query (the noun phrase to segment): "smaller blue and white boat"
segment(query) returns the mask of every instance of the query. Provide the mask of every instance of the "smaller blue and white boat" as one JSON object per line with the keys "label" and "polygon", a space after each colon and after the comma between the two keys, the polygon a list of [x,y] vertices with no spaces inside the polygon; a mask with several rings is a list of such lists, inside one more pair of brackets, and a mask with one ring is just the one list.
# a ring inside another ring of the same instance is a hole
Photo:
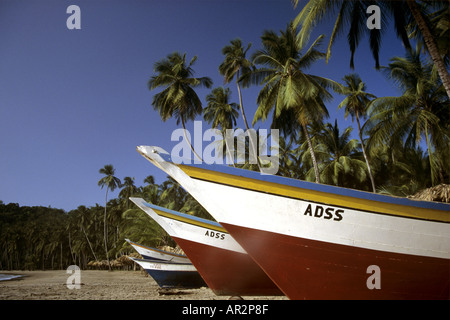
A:
{"label": "smaller blue and white boat", "polygon": [[138,259],[129,257],[130,259],[140,265],[157,283],[162,288],[193,288],[206,287],[206,284],[194,266],[190,263],[180,263],[169,261],[142,259]]}
{"label": "smaller blue and white boat", "polygon": [[187,256],[166,251],[158,249],[145,246],[132,241],[128,239],[125,239],[144,259],[166,261],[169,261],[179,263],[191,263]]}

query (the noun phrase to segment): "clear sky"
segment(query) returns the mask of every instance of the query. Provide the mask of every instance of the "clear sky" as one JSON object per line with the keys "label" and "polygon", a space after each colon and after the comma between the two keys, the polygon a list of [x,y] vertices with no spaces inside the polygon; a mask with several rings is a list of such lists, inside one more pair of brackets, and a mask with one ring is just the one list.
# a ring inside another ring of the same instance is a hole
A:
{"label": "clear sky", "polygon": [[[0,199],[5,203],[13,202],[22,205],[42,205],[71,210],[81,205],[90,206],[104,203],[104,191],[96,185],[101,176],[97,171],[106,164],[113,164],[120,180],[127,176],[134,177],[137,186],[141,186],[146,175],[154,175],[158,183],[165,181],[165,175],[136,152],[136,145],[157,145],[169,150],[177,143],[170,140],[172,131],[179,127],[174,119],[163,123],[151,104],[153,93],[147,89],[147,82],[153,74],[153,64],[175,51],[186,53],[189,60],[196,54],[199,58],[193,67],[197,76],[209,76],[216,87],[224,84],[217,69],[223,58],[221,50],[232,39],[240,37],[245,45],[249,42],[253,44],[249,55],[260,46],[260,37],[264,30],[284,30],[288,22],[296,16],[300,9],[294,10],[290,0],[125,0],[118,1],[94,0],[42,0],[38,1],[0,0]],[[365,38],[356,53],[355,69],[367,84],[369,92],[379,96],[398,95],[390,83],[376,69]],[[339,81],[350,72],[348,47],[344,34],[333,48],[331,62],[318,61],[308,72]],[[383,40],[380,63],[386,65],[390,57],[404,53],[401,43],[390,30],[383,30],[387,35]],[[67,7],[73,4],[81,8],[81,30],[70,30],[66,27]],[[242,90],[248,119],[253,119],[259,87]],[[341,130],[352,124],[350,119],[343,121],[343,111],[336,112],[336,107],[343,98],[335,94],[335,99],[327,105],[332,123],[337,116]],[[331,23],[319,26],[312,37],[331,31]],[[203,102],[210,89],[200,89],[198,93]],[[229,86],[233,94],[233,101],[238,102],[235,83]],[[259,123],[255,126],[267,127],[268,123]],[[237,126],[244,127],[241,117]]]}

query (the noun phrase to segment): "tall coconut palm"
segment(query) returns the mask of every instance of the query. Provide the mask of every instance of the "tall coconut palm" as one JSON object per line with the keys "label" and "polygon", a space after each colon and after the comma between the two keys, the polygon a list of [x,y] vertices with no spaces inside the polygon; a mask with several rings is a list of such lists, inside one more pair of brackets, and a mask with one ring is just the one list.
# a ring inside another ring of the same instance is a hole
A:
{"label": "tall coconut palm", "polygon": [[[251,46],[250,42],[244,50],[241,40],[238,38],[230,41],[230,45],[225,46],[222,50],[222,54],[225,56],[224,61],[220,64],[219,69],[220,74],[224,76],[224,80],[225,84],[230,83],[235,77],[239,98],[239,103],[240,109],[247,132],[250,128],[246,116],[242,96],[240,83],[242,82],[244,86],[248,86],[250,83],[250,77],[251,73],[254,69],[252,62],[246,58],[246,55]],[[253,154],[257,160],[258,167],[261,167],[260,161],[257,155],[256,140],[255,142],[249,133],[249,139]]]}
{"label": "tall coconut palm", "polygon": [[87,233],[86,232],[85,224],[88,224],[88,227],[92,222],[91,218],[90,220],[88,216],[89,214],[90,216],[90,211],[84,206],[79,206],[76,210],[75,212],[79,214],[79,223],[80,227],[82,230],[91,251],[93,255],[95,260],[98,261],[94,250],[90,241]]}
{"label": "tall coconut palm", "polygon": [[126,208],[127,210],[129,207],[129,197],[133,196],[138,190],[134,183],[134,176],[133,178],[129,177],[125,177],[124,179],[124,183],[121,185],[122,189],[119,194],[119,198],[125,199],[124,200]]}
{"label": "tall coconut palm", "polygon": [[106,256],[108,263],[109,270],[112,270],[111,267],[108,254],[107,239],[107,200],[108,190],[114,191],[116,188],[120,188],[121,184],[120,179],[114,176],[115,172],[113,165],[109,164],[99,170],[99,174],[104,174],[105,176],[101,178],[98,182],[98,184],[101,188],[106,187],[105,199],[104,218],[104,245]]}
{"label": "tall coconut palm", "polygon": [[306,170],[301,160],[301,156],[305,152],[299,148],[300,147],[295,148],[295,144],[299,143],[299,141],[295,135],[290,135],[288,138],[280,135],[279,140],[279,169],[278,174],[283,176],[292,178],[297,179],[305,179]]}
{"label": "tall coconut palm", "polygon": [[296,29],[290,23],[284,32],[279,35],[272,31],[266,31],[261,38],[263,49],[257,51],[253,57],[254,63],[264,66],[253,73],[253,81],[264,85],[257,98],[258,108],[254,117],[253,124],[260,119],[265,120],[273,110],[273,121],[288,114],[294,117],[284,119],[293,123],[297,122],[301,127],[306,137],[311,154],[317,183],[321,183],[318,166],[308,128],[313,122],[321,122],[323,118],[328,117],[328,113],[324,101],[331,98],[331,94],[325,89],[336,84],[331,80],[305,73],[304,70],[317,60],[326,56],[317,50],[324,35],[318,37],[305,53],[301,56],[302,47],[295,41]]}
{"label": "tall coconut palm", "polygon": [[147,176],[144,180],[144,183],[146,183],[150,185],[154,185],[155,183],[155,179],[153,175],[151,175]]}
{"label": "tall coconut palm", "polygon": [[[349,30],[347,34],[347,38],[351,53],[350,62],[350,66],[354,68],[354,54],[361,38],[364,34],[369,33],[369,42],[376,64],[376,68],[380,68],[378,55],[381,43],[381,30],[386,27],[388,13],[391,15],[397,35],[401,38],[403,43],[406,48],[411,49],[408,38],[407,26],[413,22],[417,25],[422,35],[428,51],[436,67],[448,97],[450,97],[450,76],[437,46],[435,37],[432,33],[427,18],[427,1],[406,0],[400,1],[354,1],[340,0],[336,1],[320,0],[309,0],[295,19],[296,26],[300,24],[303,26],[298,37],[299,42],[304,43],[308,38],[314,26],[320,22],[326,17],[337,12],[333,30],[330,39],[327,52],[327,62],[331,54],[331,47],[335,40],[338,34],[342,33],[343,29],[349,25]],[[376,5],[380,6],[381,18],[381,29],[370,29],[366,27],[367,15],[367,8],[371,5]],[[434,1],[441,7],[448,6],[448,1]],[[300,0],[293,0],[295,7]],[[448,17],[449,13],[447,9],[445,13]]]}
{"label": "tall coconut palm", "polygon": [[158,203],[160,205],[173,210],[179,211],[184,204],[186,196],[186,191],[181,187],[179,183],[170,176],[168,176],[166,181],[163,182],[160,187],[161,193]]}
{"label": "tall coconut palm", "polygon": [[[207,95],[206,99],[207,101],[207,107],[203,109],[203,117],[208,123],[212,125],[212,128],[216,128],[220,127],[221,132],[223,137],[227,137],[226,136],[226,130],[231,129],[236,125],[236,121],[239,115],[238,109],[238,105],[229,101],[231,93],[229,88],[218,87],[212,90],[211,94]],[[229,149],[226,144],[227,142],[225,138],[224,139],[224,146],[229,153]],[[227,155],[231,161],[235,158],[230,154]]]}
{"label": "tall coconut palm", "polygon": [[[195,55],[187,65],[186,60],[186,54],[181,55],[180,53],[174,52],[154,65],[154,69],[157,75],[151,77],[148,84],[150,90],[160,87],[164,88],[162,91],[154,95],[152,103],[154,109],[158,111],[163,121],[173,117],[177,118],[177,124],[181,123],[186,134],[186,129],[185,124],[187,120],[194,120],[197,115],[201,114],[202,110],[202,104],[200,99],[193,88],[202,87],[210,88],[212,84],[212,80],[207,77],[201,77],[199,78],[193,77],[194,73],[192,66],[198,58]],[[192,145],[186,136],[186,138],[194,154],[201,160],[201,158],[195,151]]]}
{"label": "tall coconut palm", "polygon": [[420,55],[421,49],[419,45],[415,51],[407,52],[406,57],[394,57],[386,70],[387,76],[394,81],[403,94],[398,97],[383,97],[373,100],[370,109],[370,117],[368,121],[368,128],[370,132],[369,143],[379,144],[386,143],[392,147],[401,143],[408,147],[414,148],[424,139],[427,148],[431,171],[432,185],[437,184],[440,179],[443,183],[444,173],[448,174],[447,154],[450,142],[449,126],[450,122],[449,116],[450,102],[442,85],[431,64],[424,62]]}
{"label": "tall coconut palm", "polygon": [[[248,131],[249,127],[245,113],[242,97],[240,82],[242,81],[241,76],[250,74],[253,69],[252,62],[245,57],[252,44],[247,45],[246,49],[243,48],[242,41],[238,38],[230,41],[231,44],[226,46],[222,50],[222,54],[225,55],[224,61],[220,64],[219,69],[220,74],[224,76],[224,80],[225,84],[230,83],[235,77],[239,98],[239,105],[245,126]],[[248,80],[244,81],[244,86],[249,84]]]}
{"label": "tall coconut palm", "polygon": [[230,102],[230,97],[231,93],[229,88],[218,87],[218,88],[213,89],[211,94],[206,95],[207,107],[203,109],[203,117],[208,123],[212,125],[212,128],[221,128],[221,132],[227,129],[232,129],[236,125],[236,121],[239,116],[238,108],[240,107],[236,103]]}
{"label": "tall coconut palm", "polygon": [[352,120],[356,119],[361,146],[371,182],[373,192],[375,193],[376,191],[375,183],[365,146],[361,129],[360,118],[366,118],[366,112],[370,99],[377,98],[374,95],[366,92],[366,85],[357,74],[351,74],[344,76],[343,80],[346,84],[340,88],[339,93],[346,96],[342,102],[338,105],[338,109],[345,107],[345,115],[346,119],[350,113]]}
{"label": "tall coconut palm", "polygon": [[[446,92],[448,97],[450,98],[450,75],[446,66],[443,58],[440,53],[437,43],[433,35],[430,27],[427,22],[423,11],[419,5],[415,0],[407,0],[406,2],[412,14],[423,37],[423,39],[426,45],[426,48],[436,68]],[[447,20],[450,15],[448,8],[448,1],[444,1],[446,2],[442,2],[446,8],[446,12]]]}
{"label": "tall coconut palm", "polygon": [[[444,63],[448,66],[450,59],[450,15],[449,9],[450,3],[446,1],[443,4],[442,2],[430,1],[429,6],[433,8],[437,5],[437,11],[432,11],[425,16],[427,23],[430,27],[430,30],[435,40],[440,54],[444,58]],[[415,39],[420,42],[424,46],[426,46],[424,39],[420,30],[417,25],[413,23],[409,25],[408,29],[410,32],[410,37]]]}
{"label": "tall coconut palm", "polygon": [[144,199],[149,202],[155,204],[157,204],[160,198],[161,192],[160,188],[156,183],[155,185],[155,180],[154,176],[150,175],[144,179],[144,182],[148,184],[142,188],[142,194]]}

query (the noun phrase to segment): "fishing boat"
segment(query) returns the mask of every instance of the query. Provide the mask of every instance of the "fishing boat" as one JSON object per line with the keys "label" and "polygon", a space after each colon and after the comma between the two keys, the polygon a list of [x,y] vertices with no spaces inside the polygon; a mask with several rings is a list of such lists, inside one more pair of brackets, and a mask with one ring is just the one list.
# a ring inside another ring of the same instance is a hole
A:
{"label": "fishing boat", "polygon": [[169,261],[181,263],[191,263],[188,257],[184,255],[174,253],[167,251],[154,248],[145,246],[132,241],[128,239],[124,239],[145,259],[154,260]]}
{"label": "fishing boat", "polygon": [[290,299],[450,299],[450,204],[414,200],[313,183],[224,166],[203,164],[195,165],[172,162],[169,154],[159,147],[140,146],[136,149],[149,161],[179,182],[232,236]]}
{"label": "fishing boat", "polygon": [[160,225],[176,242],[186,254],[198,271],[210,289],[217,295],[246,296],[261,296],[284,295],[265,273],[219,223],[168,209],[148,203],[141,198],[130,198],[130,199]]}
{"label": "fishing boat", "polygon": [[191,263],[179,263],[168,261],[145,259],[140,259],[129,257],[132,260],[141,266],[157,283],[162,288],[197,288],[207,286],[196,269]]}

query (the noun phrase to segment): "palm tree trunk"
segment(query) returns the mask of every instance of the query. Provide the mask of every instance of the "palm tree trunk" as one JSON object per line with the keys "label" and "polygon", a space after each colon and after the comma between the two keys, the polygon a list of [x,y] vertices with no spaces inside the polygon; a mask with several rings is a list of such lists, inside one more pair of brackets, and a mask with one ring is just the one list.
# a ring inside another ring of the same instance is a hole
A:
{"label": "palm tree trunk", "polygon": [[90,242],[83,226],[82,225],[82,229],[87,241],[93,255],[96,261],[98,261],[97,257],[96,256],[94,251]]}
{"label": "palm tree trunk", "polygon": [[247,130],[249,130],[249,127],[244,110],[242,98],[240,85],[239,84],[239,69],[236,74],[236,82],[238,91],[240,107],[241,113],[243,117],[244,123],[246,127]]}
{"label": "palm tree trunk", "polygon": [[108,265],[109,271],[113,270],[111,268],[111,267],[108,255],[107,242],[107,226],[106,222],[107,218],[107,199],[108,187],[106,188],[105,201],[104,220],[104,244],[106,256],[106,258]]}
{"label": "palm tree trunk", "polygon": [[182,126],[184,130],[183,132],[185,136],[185,138],[189,145],[192,151],[199,160],[202,161],[202,158],[197,154],[188,138],[186,133],[186,129],[183,117],[181,115],[181,118]]}
{"label": "palm tree trunk", "polygon": [[254,156],[255,155],[259,169],[261,169],[261,166],[259,158],[255,144],[253,140],[249,131],[249,126],[246,117],[243,105],[241,90],[239,83],[239,78],[240,78],[239,74],[239,70],[237,70],[236,77],[236,81],[238,92],[240,108],[243,119],[248,133],[250,145],[251,145]]}
{"label": "palm tree trunk", "polygon": [[429,124],[425,123],[425,132],[429,159],[431,175],[432,186],[434,186],[436,183],[436,176],[435,171],[436,171],[433,158],[434,157],[432,151],[428,133],[428,125]]}
{"label": "palm tree trunk", "polygon": [[432,34],[421,13],[415,0],[408,0],[406,1],[417,24],[421,32],[429,53],[433,62],[437,69],[437,70],[447,94],[450,98],[450,76],[446,68],[443,60],[438,50],[436,43]]}
{"label": "palm tree trunk", "polygon": [[63,264],[62,259],[63,261],[62,248],[62,240],[60,243],[60,267],[61,271],[63,268]]}
{"label": "palm tree trunk", "polygon": [[[221,132],[225,146],[226,154],[229,158],[233,167],[235,167],[234,160],[234,155],[232,155],[228,146],[228,142],[226,138],[227,138],[226,133],[226,129],[224,129],[222,128]],[[225,158],[227,158],[226,155]],[[234,144],[234,139],[233,142]]]}
{"label": "palm tree trunk", "polygon": [[358,112],[356,112],[356,117],[358,128],[359,136],[363,153],[364,158],[368,169],[369,175],[371,181],[372,187],[373,192],[376,193],[376,189],[374,179],[369,162],[366,152],[362,136],[361,128],[360,125]]}
{"label": "palm tree trunk", "polygon": [[75,256],[74,258],[74,254],[71,243],[71,234],[69,229],[68,238],[68,242],[71,255],[73,263],[77,262],[76,261]]}
{"label": "palm tree trunk", "polygon": [[311,139],[307,130],[306,125],[302,123],[301,125],[304,131],[307,141],[311,156],[313,164],[314,171],[316,180],[316,183],[320,183],[320,178],[318,166],[314,150],[313,148]]}

